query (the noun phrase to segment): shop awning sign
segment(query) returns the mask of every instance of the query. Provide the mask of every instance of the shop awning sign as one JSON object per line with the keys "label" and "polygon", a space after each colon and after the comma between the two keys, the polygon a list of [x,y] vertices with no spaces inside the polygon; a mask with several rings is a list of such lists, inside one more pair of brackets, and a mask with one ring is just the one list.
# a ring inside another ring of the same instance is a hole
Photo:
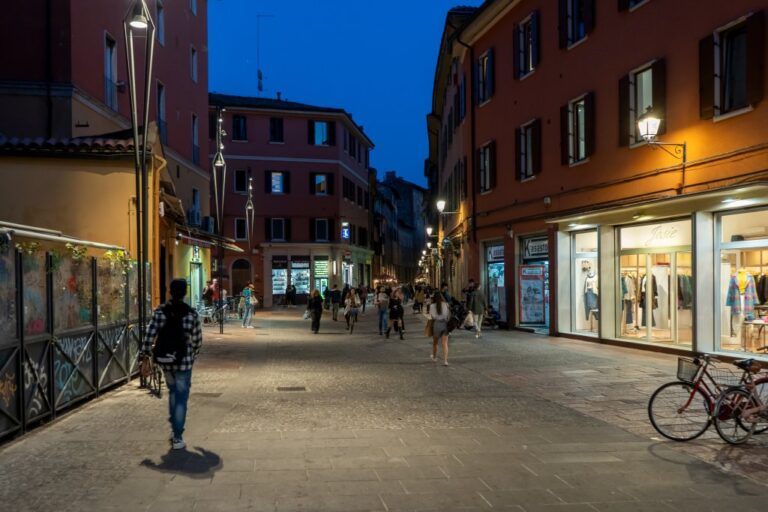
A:
{"label": "shop awning sign", "polygon": [[489,262],[504,261],[504,245],[495,245],[487,247],[487,261]]}
{"label": "shop awning sign", "polygon": [[523,244],[523,259],[532,259],[545,258],[549,256],[548,245],[548,238],[531,238],[529,239],[524,239]]}

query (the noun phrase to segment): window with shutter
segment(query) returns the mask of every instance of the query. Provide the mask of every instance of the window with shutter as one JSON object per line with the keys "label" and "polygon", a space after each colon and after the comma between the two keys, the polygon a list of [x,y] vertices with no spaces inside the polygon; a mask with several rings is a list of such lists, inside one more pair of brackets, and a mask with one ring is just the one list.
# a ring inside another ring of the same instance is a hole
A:
{"label": "window with shutter", "polygon": [[234,191],[237,193],[247,193],[247,177],[246,170],[242,169],[235,170],[234,183]]}
{"label": "window with shutter", "polygon": [[270,137],[269,141],[272,143],[284,143],[283,118],[270,118]]}
{"label": "window with shutter", "polygon": [[235,224],[234,231],[236,240],[247,240],[247,235],[246,218],[235,218]]}
{"label": "window with shutter", "polygon": [[494,187],[495,177],[495,150],[495,143],[492,142],[478,149],[479,182],[479,188],[481,193],[488,192]]}
{"label": "window with shutter", "polygon": [[515,66],[515,77],[520,78],[524,77],[533,72],[538,63],[538,14],[534,12],[518,24],[515,30],[514,48],[515,52],[514,60]]}
{"label": "window with shutter", "polygon": [[561,135],[564,139],[563,151],[563,165],[575,164],[585,160],[594,152],[595,143],[594,102],[594,93],[588,94],[571,102],[561,110],[561,122],[566,125],[561,127]]}
{"label": "window with shutter", "polygon": [[329,241],[329,221],[326,217],[322,219],[315,219],[314,227],[315,231],[315,241],[321,242],[325,242]]}
{"label": "window with shutter", "polygon": [[233,129],[232,140],[243,141],[247,141],[247,129],[246,120],[245,116],[235,115],[233,117]]}
{"label": "window with shutter", "polygon": [[487,101],[492,97],[494,88],[493,65],[493,49],[489,49],[487,52],[480,56],[476,64],[477,72],[477,102],[481,104]]}
{"label": "window with shutter", "polygon": [[594,29],[595,21],[595,0],[560,0],[559,5],[559,20],[560,48],[567,48],[574,45],[584,39]]}
{"label": "window with shutter", "polygon": [[518,174],[517,178],[520,180],[526,180],[534,176],[534,138],[533,134],[534,128],[534,123],[530,122],[516,130],[517,156],[517,164]]}
{"label": "window with shutter", "polygon": [[270,218],[271,228],[270,232],[271,236],[270,239],[273,241],[286,241],[285,224],[285,218]]}

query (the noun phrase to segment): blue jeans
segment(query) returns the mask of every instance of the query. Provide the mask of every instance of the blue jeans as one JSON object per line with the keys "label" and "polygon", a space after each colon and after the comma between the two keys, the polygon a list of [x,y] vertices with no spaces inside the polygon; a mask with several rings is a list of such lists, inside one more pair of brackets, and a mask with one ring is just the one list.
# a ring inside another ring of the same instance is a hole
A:
{"label": "blue jeans", "polygon": [[249,304],[247,304],[244,311],[243,318],[243,324],[242,322],[243,327],[250,326],[253,312],[253,308],[254,307]]}
{"label": "blue jeans", "polygon": [[181,439],[184,431],[187,409],[187,405],[190,392],[192,370],[178,371],[169,371],[167,369],[164,373],[169,392],[169,420],[173,433],[173,437],[177,439]]}
{"label": "blue jeans", "polygon": [[378,312],[379,331],[380,333],[387,330],[388,324],[388,311],[379,309]]}

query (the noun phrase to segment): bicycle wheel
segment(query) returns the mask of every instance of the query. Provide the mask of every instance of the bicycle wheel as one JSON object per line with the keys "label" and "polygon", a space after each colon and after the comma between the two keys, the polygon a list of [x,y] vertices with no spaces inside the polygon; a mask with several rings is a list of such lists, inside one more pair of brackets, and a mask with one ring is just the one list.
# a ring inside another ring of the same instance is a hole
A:
{"label": "bicycle wheel", "polygon": [[151,388],[151,392],[160,398],[162,394],[162,372],[158,365],[154,365],[152,371],[151,380],[152,378]]}
{"label": "bicycle wheel", "polygon": [[733,388],[724,392],[720,397],[717,402],[713,416],[715,428],[722,439],[730,444],[742,444],[750,438],[755,428],[756,424],[751,417],[745,417],[746,410],[757,406],[755,400],[747,390],[740,388]]}
{"label": "bicycle wheel", "polygon": [[686,441],[695,439],[704,433],[711,424],[710,413],[710,401],[707,396],[702,390],[682,381],[677,381],[664,384],[654,392],[649,401],[648,408],[648,413],[651,424],[662,436],[675,441]]}
{"label": "bicycle wheel", "polygon": [[[765,377],[755,380],[755,393],[763,404],[768,404],[768,377]],[[756,424],[753,433],[754,436],[768,431],[768,419],[760,417]]]}

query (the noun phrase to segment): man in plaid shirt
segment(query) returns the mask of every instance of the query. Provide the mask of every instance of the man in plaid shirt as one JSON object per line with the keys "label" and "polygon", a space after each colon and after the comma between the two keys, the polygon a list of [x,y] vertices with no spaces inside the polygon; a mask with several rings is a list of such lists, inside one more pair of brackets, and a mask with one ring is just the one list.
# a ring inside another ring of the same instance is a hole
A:
{"label": "man in plaid shirt", "polygon": [[186,294],[187,284],[184,279],[174,279],[170,284],[171,300],[155,309],[151,320],[147,328],[141,351],[145,355],[151,355],[155,340],[161,330],[166,324],[168,320],[166,312],[181,317],[181,325],[186,343],[186,350],[179,360],[173,360],[161,354],[157,354],[156,360],[163,370],[169,391],[169,420],[172,430],[172,436],[171,441],[173,449],[183,449],[186,445],[183,439],[183,435],[191,383],[192,367],[202,345],[202,334],[201,323],[196,311],[184,303],[183,299]]}

